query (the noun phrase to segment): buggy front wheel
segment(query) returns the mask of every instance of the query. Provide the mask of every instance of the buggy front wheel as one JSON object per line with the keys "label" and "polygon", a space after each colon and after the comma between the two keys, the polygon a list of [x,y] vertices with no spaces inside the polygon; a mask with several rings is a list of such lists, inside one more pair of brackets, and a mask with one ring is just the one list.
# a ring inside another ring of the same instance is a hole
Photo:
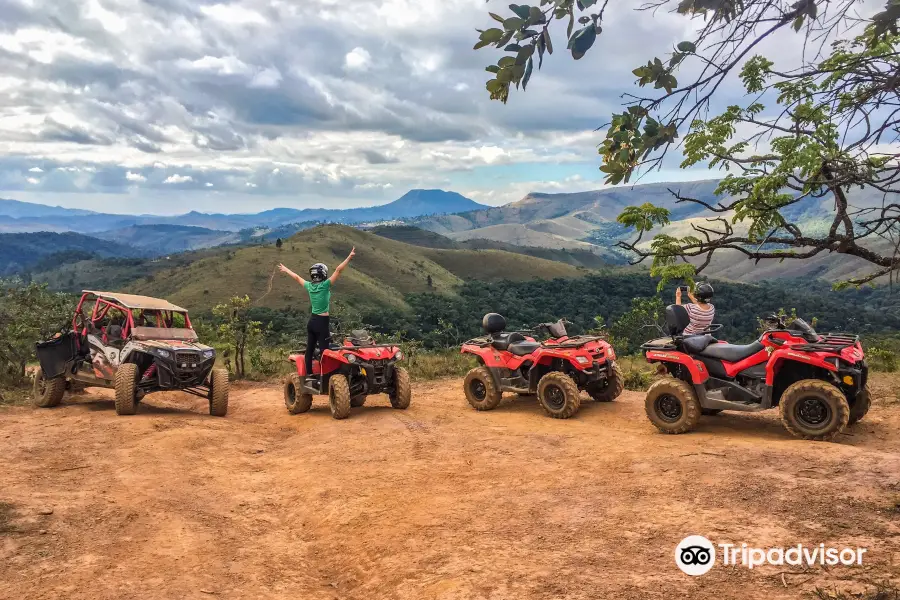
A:
{"label": "buggy front wheel", "polygon": [[115,406],[117,415],[132,415],[136,414],[137,406],[137,390],[138,368],[136,364],[132,363],[126,363],[119,366],[115,375]]}
{"label": "buggy front wheel", "polygon": [[228,370],[217,368],[211,371],[209,383],[209,414],[212,416],[223,417],[227,414],[228,406],[230,384]]}

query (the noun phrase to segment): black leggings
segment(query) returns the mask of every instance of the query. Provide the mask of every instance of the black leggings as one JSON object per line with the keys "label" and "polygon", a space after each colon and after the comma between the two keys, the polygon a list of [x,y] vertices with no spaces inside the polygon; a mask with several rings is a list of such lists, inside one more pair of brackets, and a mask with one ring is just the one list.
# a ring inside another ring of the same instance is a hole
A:
{"label": "black leggings", "polygon": [[324,351],[327,347],[327,340],[330,335],[329,330],[329,316],[315,314],[310,317],[307,327],[308,336],[307,341],[307,347],[305,355],[305,363],[307,375],[313,375],[313,360],[316,348]]}

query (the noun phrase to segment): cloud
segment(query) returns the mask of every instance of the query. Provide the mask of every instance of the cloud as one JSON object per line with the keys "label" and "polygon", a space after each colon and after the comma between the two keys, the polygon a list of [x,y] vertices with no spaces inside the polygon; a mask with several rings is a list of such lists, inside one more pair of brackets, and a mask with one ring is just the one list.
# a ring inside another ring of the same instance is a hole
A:
{"label": "cloud", "polygon": [[[655,55],[663,55],[702,23],[664,12],[639,12],[627,3],[609,6],[607,27],[585,59],[575,62],[564,52],[565,23],[554,23],[552,31],[557,50],[534,75],[526,93],[514,93],[507,106],[487,99],[485,66],[500,57],[496,49],[472,50],[477,29],[491,26],[484,0],[307,0],[299,3],[280,0],[0,0],[4,15],[0,43],[0,191],[28,192],[33,200],[61,203],[68,192],[102,210],[113,193],[127,194],[134,211],[179,210],[230,203],[238,207],[313,204],[339,206],[389,201],[410,187],[454,187],[494,203],[515,199],[528,191],[598,187],[596,147],[604,135],[594,130],[622,105],[621,93],[635,89],[631,69]],[[796,57],[803,47],[778,40],[779,61]],[[560,165],[584,170],[582,181],[565,181]],[[170,194],[173,185],[184,193]]]}
{"label": "cloud", "polygon": [[184,176],[177,174],[173,174],[165,179],[163,182],[165,184],[180,184],[194,181],[191,176]]}
{"label": "cloud", "polygon": [[32,173],[43,173],[43,169],[42,169],[39,167],[33,167],[28,170],[28,171]]}
{"label": "cloud", "polygon": [[345,69],[353,71],[364,71],[368,69],[371,64],[371,56],[368,51],[361,47],[356,47],[345,55]]}

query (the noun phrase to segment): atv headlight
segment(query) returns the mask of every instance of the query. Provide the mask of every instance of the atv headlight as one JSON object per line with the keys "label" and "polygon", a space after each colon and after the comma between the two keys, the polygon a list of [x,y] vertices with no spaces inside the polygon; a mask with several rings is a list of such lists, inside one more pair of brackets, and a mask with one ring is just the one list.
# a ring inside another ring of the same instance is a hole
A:
{"label": "atv headlight", "polygon": [[577,356],[576,359],[579,364],[586,365],[592,363],[591,359],[587,358],[583,356]]}
{"label": "atv headlight", "polygon": [[402,351],[397,351],[397,352],[395,355],[395,359],[399,361],[404,359],[404,355]]}
{"label": "atv headlight", "polygon": [[347,357],[348,362],[352,363],[356,363],[357,361],[357,356],[352,354],[348,354]]}
{"label": "atv headlight", "polygon": [[203,357],[206,359],[210,359],[214,357],[215,355],[215,350],[209,349],[211,350],[205,350],[203,353]]}

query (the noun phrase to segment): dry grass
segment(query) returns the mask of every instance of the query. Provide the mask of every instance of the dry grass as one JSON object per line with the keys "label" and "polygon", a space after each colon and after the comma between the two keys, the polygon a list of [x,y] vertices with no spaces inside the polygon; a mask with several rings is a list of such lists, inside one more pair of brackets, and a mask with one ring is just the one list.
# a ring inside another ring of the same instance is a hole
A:
{"label": "dry grass", "polygon": [[865,591],[853,593],[840,591],[835,589],[831,590],[817,589],[809,595],[819,600],[900,600],[900,588],[891,582],[885,581],[886,582],[870,583]]}

